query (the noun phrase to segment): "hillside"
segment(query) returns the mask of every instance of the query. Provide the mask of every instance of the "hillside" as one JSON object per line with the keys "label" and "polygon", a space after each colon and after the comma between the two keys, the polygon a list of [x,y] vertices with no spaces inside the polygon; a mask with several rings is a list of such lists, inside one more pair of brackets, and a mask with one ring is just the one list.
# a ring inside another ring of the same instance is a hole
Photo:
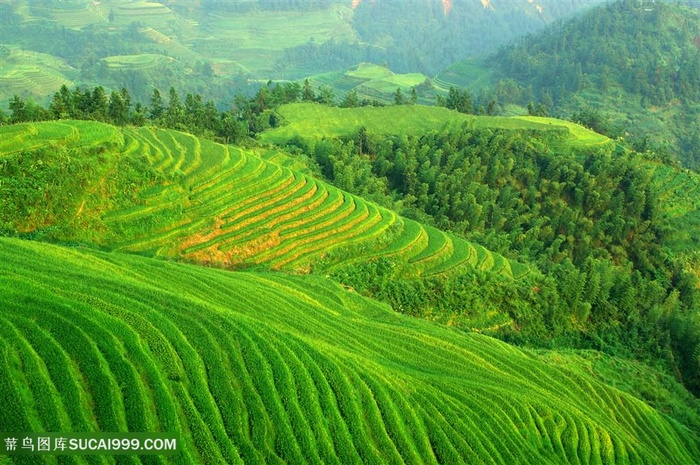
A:
{"label": "hillside", "polygon": [[0,321],[0,394],[7,404],[0,412],[0,428],[5,431],[166,431],[179,433],[179,454],[173,457],[153,457],[149,463],[402,463],[654,463],[685,464],[700,461],[700,443],[697,433],[624,393],[597,380],[580,364],[553,364],[549,358],[527,354],[495,340],[406,317],[318,277],[263,273],[227,272],[116,253],[108,253],[0,238]]}
{"label": "hillside", "polygon": [[[146,127],[120,129],[97,122],[61,121],[1,127],[0,163],[3,180],[0,203],[0,229],[50,240],[81,242],[89,245],[230,268],[256,266],[287,270],[304,270],[323,259],[325,266],[370,258],[391,257],[399,261],[407,276],[429,276],[469,267],[513,277],[527,273],[527,267],[510,261],[479,246],[416,222],[310,177],[262,158],[252,151],[218,144],[180,132]],[[51,184],[46,192],[33,190],[23,179],[29,177],[33,185]]]}
{"label": "hillside", "polygon": [[614,137],[623,137],[641,151],[651,150],[691,168],[699,167],[697,126],[699,122],[700,88],[697,78],[700,67],[697,30],[700,26],[700,13],[695,2],[623,2],[619,1],[597,7],[565,23],[552,26],[538,34],[527,37],[482,61],[468,60],[452,66],[440,74],[436,82],[443,86],[449,84],[483,89],[487,86],[500,102],[526,105],[532,101],[540,101],[551,114],[575,119],[596,130]]}

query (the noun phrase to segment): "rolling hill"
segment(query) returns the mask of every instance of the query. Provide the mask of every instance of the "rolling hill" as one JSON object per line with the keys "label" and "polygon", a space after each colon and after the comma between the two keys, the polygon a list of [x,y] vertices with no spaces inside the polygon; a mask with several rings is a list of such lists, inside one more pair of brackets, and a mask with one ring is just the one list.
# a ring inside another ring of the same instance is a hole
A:
{"label": "rolling hill", "polygon": [[[179,453],[171,457],[152,457],[143,463],[578,463],[654,463],[685,464],[700,461],[699,434],[633,397],[600,382],[580,365],[563,366],[481,335],[470,334],[396,314],[387,307],[361,297],[321,277],[249,272],[229,272],[118,253],[108,253],[5,238],[0,239],[0,392],[7,405],[0,412],[0,427],[5,431],[167,431],[179,434]],[[64,463],[84,463],[79,457],[69,457]],[[128,463],[141,463],[133,455]]]}

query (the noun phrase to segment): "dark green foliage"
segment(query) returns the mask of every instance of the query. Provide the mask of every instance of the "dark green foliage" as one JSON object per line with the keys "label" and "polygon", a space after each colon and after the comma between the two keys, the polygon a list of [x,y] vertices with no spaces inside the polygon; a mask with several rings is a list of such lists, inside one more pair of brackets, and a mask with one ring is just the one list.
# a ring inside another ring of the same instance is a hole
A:
{"label": "dark green foliage", "polygon": [[[699,166],[696,136],[698,123],[697,107],[700,102],[700,53],[697,32],[700,22],[700,14],[697,9],[670,2],[615,1],[594,9],[564,24],[560,23],[535,36],[527,36],[512,46],[504,48],[488,60],[486,65],[499,77],[493,88],[500,102],[515,103],[525,106],[532,101],[542,103],[545,111],[560,115],[572,115],[572,119],[606,135],[627,138],[636,148],[667,154],[691,168]],[[541,114],[538,103],[529,108],[530,114]]]}
{"label": "dark green foliage", "polygon": [[15,95],[9,101],[10,118],[10,122],[12,124],[31,120],[30,119],[26,107],[25,103],[19,96]]}
{"label": "dark green foliage", "polygon": [[400,87],[397,87],[397,88],[394,94],[394,104],[397,105],[402,105],[406,103],[405,98],[402,92]]}
{"label": "dark green foliage", "polygon": [[439,106],[443,106],[447,108],[455,110],[461,113],[472,114],[474,113],[474,107],[471,95],[467,89],[458,89],[452,85],[448,92],[448,96],[445,98],[440,96],[437,102]]}

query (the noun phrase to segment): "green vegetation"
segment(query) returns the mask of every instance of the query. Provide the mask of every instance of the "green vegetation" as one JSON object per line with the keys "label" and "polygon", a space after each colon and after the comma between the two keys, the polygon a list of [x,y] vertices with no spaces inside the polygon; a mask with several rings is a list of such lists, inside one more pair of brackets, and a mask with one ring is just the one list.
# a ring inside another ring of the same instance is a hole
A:
{"label": "green vegetation", "polygon": [[[329,90],[333,92],[335,98],[342,106],[381,105],[394,103],[395,92],[399,88],[408,98],[415,89],[417,102],[424,104],[433,104],[438,91],[433,88],[429,78],[421,73],[415,73],[397,74],[385,67],[370,63],[361,63],[343,72],[328,72],[315,75],[308,78],[311,84],[320,92]],[[351,100],[351,96],[355,101]]]}
{"label": "green vegetation", "polygon": [[[588,372],[584,363],[555,363],[556,356],[527,354],[496,340],[405,317],[320,277],[221,271],[120,254],[95,252],[5,238],[0,240],[0,298],[6,305],[0,313],[0,395],[10,403],[0,413],[0,424],[5,431],[47,430],[76,431],[104,430],[178,432],[180,454],[158,459],[158,463],[270,463],[276,461],[300,463],[384,463],[390,461],[516,463],[691,463],[700,460],[699,440],[691,419],[678,421],[656,411],[632,395],[606,385]],[[650,380],[646,384],[657,391],[674,385]],[[679,395],[677,417],[690,408]]]}
{"label": "green vegetation", "polygon": [[[296,2],[265,0],[227,2],[202,0],[197,2],[105,0],[14,0],[0,3],[0,35],[4,38],[2,47],[22,49],[32,54],[16,59],[16,65],[3,63],[4,52],[0,49],[0,77],[17,84],[10,90],[0,89],[0,107],[15,93],[25,98],[30,96],[43,103],[63,84],[100,85],[109,90],[126,87],[138,102],[146,103],[149,89],[174,87],[182,92],[199,93],[225,107],[237,92],[254,93],[258,82],[283,79],[294,80],[326,73],[338,73],[362,63],[381,63],[403,76],[392,86],[381,80],[364,87],[366,98],[389,102],[397,86],[413,87],[460,58],[494,50],[513,38],[542,28],[546,23],[589,6],[591,2],[578,0],[548,7],[542,15],[536,13],[535,6],[525,0],[497,9],[485,9],[480,2],[456,0],[448,13],[439,2],[416,2],[404,8],[390,1],[364,2],[353,9],[351,1]],[[146,54],[171,57],[173,62],[134,67],[108,66],[117,57]],[[420,103],[433,103],[434,89],[425,88]],[[60,68],[44,65],[46,56],[61,62]],[[342,83],[330,85],[342,95]],[[39,82],[31,86],[34,77]]]}
{"label": "green vegetation", "polygon": [[145,69],[161,65],[168,62],[170,62],[174,59],[161,55],[151,54],[138,54],[140,55],[117,56],[111,56],[104,59],[110,69]]}
{"label": "green vegetation", "polygon": [[[578,1],[547,5],[521,0],[506,6],[466,2],[355,2],[267,0],[183,2],[0,0],[0,31],[10,42],[0,46],[0,92],[10,98],[0,116],[0,338],[0,400],[0,431],[178,431],[181,449],[177,457],[119,458],[118,463],[700,463],[700,252],[700,175],[678,166],[675,155],[692,167],[699,139],[691,124],[697,115],[698,13],[678,5],[631,2],[614,3],[484,58],[455,63],[432,80],[427,77],[475,39],[486,51],[505,36],[480,30],[485,17],[517,34],[581,6]],[[57,89],[47,106],[39,97],[49,89]],[[51,463],[83,463],[82,458],[60,458]],[[573,122],[547,116],[568,114]]]}
{"label": "green vegetation", "polygon": [[[698,224],[691,190],[681,193],[657,178],[662,172],[652,156],[639,154],[575,124],[542,117],[505,118],[464,115],[440,108],[424,109],[434,115],[451,115],[453,126],[426,128],[427,119],[400,118],[425,110],[418,106],[328,110],[308,104],[281,106],[278,111],[289,124],[263,134],[263,140],[274,140],[312,159],[333,184],[391,208],[402,215],[450,231],[472,242],[472,250],[452,245],[452,257],[441,257],[451,246],[442,240],[423,247],[426,236],[416,229],[405,229],[398,239],[406,248],[422,247],[412,261],[434,257],[435,266],[418,280],[407,280],[398,273],[390,255],[373,260],[350,260],[328,268],[334,278],[366,295],[385,301],[402,311],[467,328],[477,328],[512,342],[542,347],[595,349],[666,366],[670,373],[680,368],[687,387],[696,385],[697,365],[693,362],[696,344],[695,295],[697,257],[669,254],[669,250],[691,247],[695,233],[681,228]],[[518,278],[508,283],[474,272],[483,266],[491,270],[511,269],[507,274]],[[471,263],[471,267],[451,271],[450,276],[434,276],[458,260]],[[483,252],[478,243],[515,261],[505,265],[498,255]],[[305,136],[283,137],[292,127]],[[516,262],[530,264],[530,270],[521,268]],[[363,257],[361,252],[352,251],[347,255]],[[312,129],[312,121],[321,121]]]}
{"label": "green vegetation", "polygon": [[532,102],[540,102],[543,112],[572,119],[613,138],[624,138],[639,151],[652,151],[667,159],[672,159],[692,169],[700,166],[698,156],[700,144],[697,133],[700,97],[700,86],[696,77],[700,69],[697,36],[700,18],[696,2],[657,2],[614,1],[576,17],[568,22],[553,25],[540,34],[529,36],[481,61],[470,60],[451,66],[435,82],[467,87],[473,90],[486,88],[501,105],[512,103],[525,107]]}
{"label": "green vegetation", "polygon": [[75,76],[75,72],[66,62],[51,55],[24,50],[18,47],[8,47],[3,45],[4,53],[0,52],[0,101],[7,102],[13,94],[28,95],[42,98],[52,93],[63,85],[72,86],[72,80]]}
{"label": "green vegetation", "polygon": [[435,84],[446,90],[453,86],[459,88],[468,88],[473,92],[482,90],[492,83],[493,78],[486,64],[486,60],[479,58],[460,60],[443,70],[434,79]]}
{"label": "green vegetation", "polygon": [[499,128],[511,130],[543,130],[549,132],[556,138],[569,138],[571,143],[577,145],[587,145],[602,144],[609,140],[605,137],[572,123],[551,118],[539,118],[527,117],[517,118],[465,115],[443,108],[418,105],[356,108],[340,108],[308,103],[298,103],[278,107],[277,112],[282,120],[282,125],[261,135],[261,141],[283,144],[297,137],[312,139],[327,137],[352,137],[363,127],[371,134],[414,135],[435,131],[456,130],[465,125],[474,128]]}

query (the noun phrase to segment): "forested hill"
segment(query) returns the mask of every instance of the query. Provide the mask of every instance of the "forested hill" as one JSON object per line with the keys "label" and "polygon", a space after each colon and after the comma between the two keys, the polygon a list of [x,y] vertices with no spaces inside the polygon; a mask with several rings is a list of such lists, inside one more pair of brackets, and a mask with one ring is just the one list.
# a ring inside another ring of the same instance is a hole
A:
{"label": "forested hill", "polygon": [[691,167],[700,167],[700,136],[697,131],[700,114],[700,11],[690,4],[655,2],[627,1],[602,5],[564,24],[556,25],[539,34],[526,37],[513,46],[501,50],[488,61],[490,69],[500,81],[495,87],[503,100],[523,104],[533,100],[542,102],[546,110],[556,115],[570,117],[611,136],[631,139],[638,149],[662,151]]}

